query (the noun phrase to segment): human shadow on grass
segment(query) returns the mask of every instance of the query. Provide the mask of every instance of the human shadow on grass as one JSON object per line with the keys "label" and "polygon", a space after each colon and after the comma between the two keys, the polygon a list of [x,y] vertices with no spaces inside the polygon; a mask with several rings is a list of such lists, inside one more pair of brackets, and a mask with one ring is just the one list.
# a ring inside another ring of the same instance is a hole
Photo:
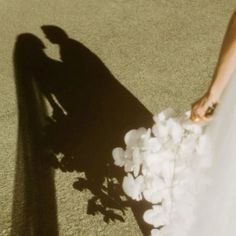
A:
{"label": "human shadow on grass", "polygon": [[[43,115],[45,118],[44,126],[41,130],[43,147],[42,148],[46,154],[43,161],[45,165],[60,169],[66,172],[76,171],[80,174],[73,184],[74,188],[80,191],[87,189],[91,192],[92,198],[88,200],[87,213],[92,215],[99,214],[103,214],[105,222],[113,221],[117,220],[124,221],[125,209],[130,206],[133,211],[136,219],[144,235],[149,233],[150,227],[143,222],[142,215],[145,209],[150,205],[144,202],[138,203],[125,199],[121,186],[122,178],[124,174],[121,168],[114,166],[112,158],[111,152],[114,147],[123,145],[123,136],[128,130],[142,126],[146,127],[150,127],[152,123],[152,114],[123,86],[119,83],[101,60],[91,51],[81,43],[71,38],[59,27],[49,25],[41,28],[51,43],[58,44],[60,51],[61,61],[56,61],[48,57],[44,52],[42,48],[35,53],[34,59],[30,61],[30,69],[32,77],[35,82],[38,96],[49,104],[52,110],[52,114],[48,115],[45,111]],[[30,53],[35,50],[30,49]],[[38,115],[36,111],[35,116]]]}
{"label": "human shadow on grass", "polygon": [[[15,82],[18,113],[18,124],[17,149],[15,169],[15,177],[13,197],[12,222],[11,235],[58,235],[57,216],[57,211],[55,195],[54,176],[53,169],[45,161],[50,157],[45,144],[43,129],[47,123],[47,114],[44,100],[41,92],[46,96],[50,95],[46,87],[38,87],[36,79],[45,79],[45,80],[53,78],[55,73],[59,73],[60,67],[58,62],[50,59],[43,53],[44,45],[38,38],[31,34],[26,33],[18,36],[14,48],[14,62]],[[48,80],[47,83],[51,82]]]}

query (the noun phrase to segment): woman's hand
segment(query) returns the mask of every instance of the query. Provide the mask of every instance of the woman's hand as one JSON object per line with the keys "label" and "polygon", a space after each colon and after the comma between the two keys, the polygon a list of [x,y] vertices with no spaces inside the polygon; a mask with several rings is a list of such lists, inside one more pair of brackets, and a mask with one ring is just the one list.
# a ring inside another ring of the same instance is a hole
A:
{"label": "woman's hand", "polygon": [[218,103],[216,98],[211,94],[207,92],[207,93],[191,105],[192,109],[191,110],[191,114],[190,119],[193,121],[208,120],[209,118],[213,113]]}
{"label": "woman's hand", "polygon": [[194,121],[207,120],[214,110],[221,96],[223,91],[227,85],[236,67],[235,65],[236,57],[236,10],[230,20],[227,31],[226,31],[224,39],[216,66],[210,86],[207,91],[207,93],[192,105],[191,115],[190,119]]}

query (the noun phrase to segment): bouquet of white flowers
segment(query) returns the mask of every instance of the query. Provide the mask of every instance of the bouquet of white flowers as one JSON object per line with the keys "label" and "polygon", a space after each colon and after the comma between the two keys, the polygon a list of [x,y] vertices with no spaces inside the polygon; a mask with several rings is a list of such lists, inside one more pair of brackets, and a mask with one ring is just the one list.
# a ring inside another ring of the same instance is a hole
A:
{"label": "bouquet of white flowers", "polygon": [[152,128],[140,128],[131,130],[127,132],[124,138],[126,147],[124,149],[120,147],[114,148],[112,152],[115,165],[122,167],[128,175],[124,176],[122,186],[125,193],[134,200],[139,201],[144,199],[152,203],[153,207],[145,212],[143,216],[144,221],[154,226],[151,235],[160,236],[187,235],[187,229],[192,224],[194,217],[193,213],[194,205],[194,195],[197,193],[203,171],[211,165],[211,158],[209,144],[208,140],[205,134],[204,134],[207,122],[194,122],[189,119],[190,115],[190,111],[185,112],[184,114],[178,117],[172,108],[168,108],[154,116],[154,124]]}

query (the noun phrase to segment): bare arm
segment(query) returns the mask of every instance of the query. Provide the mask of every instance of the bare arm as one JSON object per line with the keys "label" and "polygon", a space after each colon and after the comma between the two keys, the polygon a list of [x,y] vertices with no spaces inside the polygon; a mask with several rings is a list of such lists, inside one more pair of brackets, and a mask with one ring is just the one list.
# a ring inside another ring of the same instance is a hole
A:
{"label": "bare arm", "polygon": [[209,88],[209,92],[213,94],[213,96],[217,99],[219,99],[224,89],[227,84],[230,77],[236,66],[236,12],[234,12],[229,24],[228,29],[225,35],[218,61],[213,77],[211,84]]}
{"label": "bare arm", "polygon": [[197,117],[200,119],[206,119],[205,114],[208,108],[214,104],[218,102],[232,74],[236,67],[236,10],[230,20],[224,39],[221,49],[216,67],[214,73],[211,83],[205,95],[196,102],[192,104],[192,109],[191,118],[193,121]]}

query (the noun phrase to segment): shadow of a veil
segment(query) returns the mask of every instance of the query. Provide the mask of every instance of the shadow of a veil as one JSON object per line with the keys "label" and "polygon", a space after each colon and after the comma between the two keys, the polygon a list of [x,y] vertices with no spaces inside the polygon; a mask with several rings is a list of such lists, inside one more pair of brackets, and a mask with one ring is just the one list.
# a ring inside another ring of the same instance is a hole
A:
{"label": "shadow of a veil", "polygon": [[16,92],[18,109],[18,127],[17,148],[13,202],[11,235],[58,235],[57,218],[57,209],[55,197],[54,176],[53,169],[44,160],[48,158],[48,152],[45,146],[43,128],[47,124],[46,109],[43,97],[49,94],[44,88],[40,88],[36,82],[37,77],[42,77],[43,80],[51,77],[53,66],[58,72],[59,66],[58,62],[49,59],[43,52],[44,46],[40,39],[29,33],[18,35],[15,45],[14,52],[14,65]]}
{"label": "shadow of a veil", "polygon": [[[59,168],[63,171],[75,171],[79,173],[84,173],[84,177],[79,176],[73,184],[74,188],[80,191],[87,189],[91,192],[93,197],[88,200],[87,213],[94,215],[99,213],[103,214],[105,222],[118,220],[124,221],[123,216],[127,207],[131,208],[144,235],[148,234],[149,228],[143,221],[142,216],[144,209],[150,207],[144,202],[140,203],[124,200],[124,194],[121,188],[122,178],[124,174],[120,168],[114,166],[111,153],[114,147],[123,145],[123,136],[128,130],[142,126],[149,128],[152,124],[152,114],[123,86],[119,83],[101,60],[92,52],[81,43],[71,38],[59,27],[49,25],[41,27],[47,38],[53,43],[58,44],[60,50],[61,62],[51,59],[44,53],[43,48],[29,48],[29,36],[20,52],[20,68],[24,75],[24,84],[36,83],[31,92],[36,97],[35,101],[24,100],[18,95],[18,104],[23,104],[25,113],[37,103],[41,109],[31,109],[32,118],[26,121],[31,122],[37,117],[43,116],[43,122],[41,122],[37,131],[40,135],[41,151],[45,154],[41,160],[46,169],[51,167]],[[43,108],[45,99],[54,111],[50,117]],[[18,90],[22,90],[18,80],[17,85]],[[26,94],[30,93],[24,88]],[[44,194],[42,191],[37,194]],[[19,114],[23,114],[21,109]]]}

